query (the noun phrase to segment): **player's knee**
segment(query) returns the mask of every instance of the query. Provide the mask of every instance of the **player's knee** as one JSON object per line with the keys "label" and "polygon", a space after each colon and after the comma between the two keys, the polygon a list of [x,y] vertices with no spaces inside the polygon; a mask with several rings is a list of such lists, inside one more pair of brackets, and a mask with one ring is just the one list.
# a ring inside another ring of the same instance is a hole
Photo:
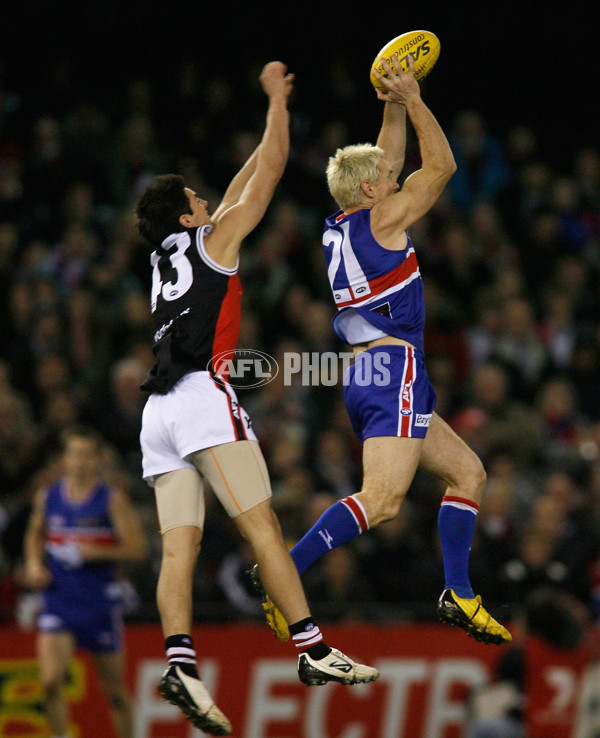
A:
{"label": "player's knee", "polygon": [[377,492],[373,494],[361,495],[361,501],[366,510],[370,528],[374,527],[379,524],[396,518],[399,513],[405,496],[405,492],[392,491],[388,493]]}
{"label": "player's knee", "polygon": [[469,472],[465,477],[461,484],[464,488],[464,495],[478,503],[480,502],[487,479],[487,473],[480,459],[474,455],[470,465]]}
{"label": "player's knee", "polygon": [[284,539],[277,519],[267,516],[261,525],[254,524],[248,525],[243,529],[242,534],[247,541],[256,549],[284,545]]}
{"label": "player's knee", "polygon": [[267,544],[271,541],[283,541],[283,536],[278,518],[269,501],[266,501],[251,508],[235,518],[234,521],[241,535],[254,546],[258,545]]}
{"label": "player's knee", "polygon": [[199,555],[201,549],[202,535],[202,530],[190,526],[172,529],[174,532],[169,531],[169,536],[163,535],[162,558],[163,564],[175,564],[179,565],[182,561],[187,561],[194,565]]}
{"label": "player's knee", "polygon": [[475,462],[472,476],[474,489],[478,490],[480,496],[483,491],[487,480],[487,474],[482,462],[478,457]]}
{"label": "player's knee", "polygon": [[400,511],[404,497],[404,495],[400,496],[402,497],[394,496],[388,499],[382,509],[381,520],[378,522],[384,522],[392,520],[396,518]]}

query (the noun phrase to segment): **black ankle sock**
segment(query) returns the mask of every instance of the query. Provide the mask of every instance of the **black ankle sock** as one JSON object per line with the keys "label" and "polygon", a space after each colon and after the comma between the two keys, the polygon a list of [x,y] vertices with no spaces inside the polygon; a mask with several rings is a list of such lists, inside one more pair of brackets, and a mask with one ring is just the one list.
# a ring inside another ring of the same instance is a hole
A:
{"label": "black ankle sock", "polygon": [[303,633],[307,633],[315,628],[320,633],[318,626],[311,616],[288,626],[292,638],[301,651],[307,653],[312,659],[319,660],[327,656],[331,652],[331,648],[322,640],[306,648],[303,649],[299,638],[293,638]]}
{"label": "black ankle sock", "polygon": [[323,641],[322,641],[304,650],[311,658],[315,660],[319,660],[328,656],[331,652],[331,648]]}
{"label": "black ankle sock", "polygon": [[292,636],[297,635],[303,632],[310,630],[314,627],[318,627],[316,623],[312,617],[308,617],[289,625],[289,631]]}
{"label": "black ankle sock", "polygon": [[192,637],[187,634],[179,634],[170,636],[165,639],[165,648],[169,665],[175,665],[179,667],[184,674],[193,678],[200,678],[197,670],[196,657]]}

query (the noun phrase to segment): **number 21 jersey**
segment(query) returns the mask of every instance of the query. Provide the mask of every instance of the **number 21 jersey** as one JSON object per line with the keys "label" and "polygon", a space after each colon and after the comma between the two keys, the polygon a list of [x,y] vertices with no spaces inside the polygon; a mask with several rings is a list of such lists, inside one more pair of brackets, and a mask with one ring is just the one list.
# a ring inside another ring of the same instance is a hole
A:
{"label": "number 21 jersey", "polygon": [[338,311],[333,320],[333,328],[340,339],[352,345],[363,343],[389,335],[402,339],[422,350],[424,342],[425,311],[423,285],[415,251],[408,232],[406,249],[397,250],[386,249],[377,242],[372,233],[370,223],[370,209],[362,209],[350,214],[339,211],[326,219],[323,241],[323,246],[329,279]]}

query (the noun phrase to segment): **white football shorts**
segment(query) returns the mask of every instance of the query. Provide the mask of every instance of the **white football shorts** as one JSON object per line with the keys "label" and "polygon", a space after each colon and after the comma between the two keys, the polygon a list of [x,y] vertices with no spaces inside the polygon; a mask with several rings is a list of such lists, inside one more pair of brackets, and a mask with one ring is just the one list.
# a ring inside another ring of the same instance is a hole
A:
{"label": "white football shorts", "polygon": [[205,371],[187,373],[165,396],[155,393],[149,396],[143,412],[140,438],[142,453],[143,477],[152,487],[156,476],[179,469],[196,468],[188,456],[197,451],[240,440],[258,440],[251,427],[250,418],[240,405],[235,392],[229,384]]}

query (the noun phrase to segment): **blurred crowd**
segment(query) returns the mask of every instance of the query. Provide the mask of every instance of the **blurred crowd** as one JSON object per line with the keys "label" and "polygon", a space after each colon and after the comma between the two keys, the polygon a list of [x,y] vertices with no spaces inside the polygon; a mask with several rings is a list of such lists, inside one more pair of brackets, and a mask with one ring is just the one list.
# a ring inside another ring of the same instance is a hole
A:
{"label": "blurred crowd", "polygon": [[[0,273],[2,277],[0,343],[0,618],[12,619],[18,596],[22,536],[33,491],[58,475],[57,444],[61,429],[75,420],[93,424],[107,440],[107,472],[125,483],[144,519],[152,551],[150,565],[123,571],[131,586],[131,617],[153,617],[160,547],[152,490],[142,481],[138,437],[145,396],[138,388],[152,362],[149,251],[138,239],[132,212],[138,196],[157,173],[178,172],[214,208],[228,183],[260,139],[266,106],[254,63],[234,81],[184,57],[164,78],[125,73],[110,89],[73,84],[76,63],[62,60],[45,71],[45,82],[33,100],[11,85],[9,70],[0,62]],[[556,586],[582,602],[593,618],[600,617],[600,171],[600,149],[566,141],[561,152],[546,149],[537,132],[518,119],[501,132],[477,109],[455,111],[444,124],[459,168],[434,210],[411,229],[425,283],[427,312],[426,351],[429,373],[438,395],[437,410],[482,458],[489,474],[472,553],[472,583],[489,603],[503,603],[497,617],[505,618],[535,587]],[[322,222],[336,208],[326,189],[324,172],[328,156],[339,146],[376,138],[381,109],[373,98],[368,132],[356,108],[357,82],[334,61],[325,74],[328,104],[317,88],[292,103],[292,147],[289,166],[263,223],[245,243],[240,263],[245,303],[239,347],[263,350],[280,362],[285,352],[346,352],[331,329],[333,307],[321,252]],[[271,475],[275,506],[291,546],[331,502],[361,488],[361,448],[348,423],[340,384],[304,386],[298,376],[287,385],[281,372],[272,383],[239,392],[260,440]],[[399,517],[326,556],[303,576],[307,591],[321,617],[383,619],[432,618],[443,581],[436,525],[443,484],[418,472]],[[207,526],[197,577],[197,618],[259,618],[260,606],[244,573],[253,558],[209,493]],[[418,148],[409,130],[405,175],[418,166]]]}

